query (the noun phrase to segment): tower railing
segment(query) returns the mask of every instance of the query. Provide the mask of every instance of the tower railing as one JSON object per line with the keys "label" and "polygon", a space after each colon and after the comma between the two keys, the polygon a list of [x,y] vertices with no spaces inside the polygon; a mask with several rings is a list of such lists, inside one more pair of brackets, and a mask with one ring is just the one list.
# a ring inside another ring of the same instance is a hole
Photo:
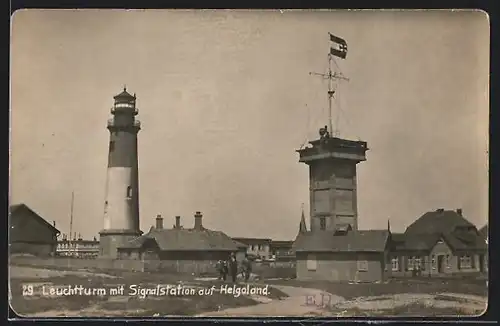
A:
{"label": "tower railing", "polygon": [[114,119],[112,118],[107,120],[107,126],[110,127],[121,127],[125,128],[129,127],[140,128],[141,126],[141,122],[138,120],[134,120],[132,124],[124,123],[116,123]]}

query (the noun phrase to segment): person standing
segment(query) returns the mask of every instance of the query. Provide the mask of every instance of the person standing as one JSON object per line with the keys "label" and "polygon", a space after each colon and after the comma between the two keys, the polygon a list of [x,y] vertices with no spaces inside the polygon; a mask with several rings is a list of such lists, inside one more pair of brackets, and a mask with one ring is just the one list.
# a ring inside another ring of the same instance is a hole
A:
{"label": "person standing", "polygon": [[228,264],[226,260],[223,260],[222,263],[222,273],[223,281],[226,281],[228,272]]}
{"label": "person standing", "polygon": [[245,254],[245,258],[242,263],[243,267],[243,271],[245,282],[248,282],[251,272],[252,268],[251,267],[251,263],[249,259],[247,254]]}
{"label": "person standing", "polygon": [[218,274],[219,272],[219,276],[218,278],[219,280],[223,280],[224,278],[223,271],[224,273],[223,267],[224,269],[223,262],[222,260],[218,260],[216,267],[217,269]]}
{"label": "person standing", "polygon": [[233,253],[231,253],[229,261],[229,272],[230,272],[233,283],[236,283],[237,274],[238,270],[238,265],[235,254]]}

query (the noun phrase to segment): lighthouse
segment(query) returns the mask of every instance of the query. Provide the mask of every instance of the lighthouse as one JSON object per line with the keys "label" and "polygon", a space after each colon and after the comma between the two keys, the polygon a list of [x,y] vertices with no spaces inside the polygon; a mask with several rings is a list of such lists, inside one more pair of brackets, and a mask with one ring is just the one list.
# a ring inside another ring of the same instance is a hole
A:
{"label": "lighthouse", "polygon": [[117,248],[142,234],[139,228],[139,203],[138,180],[138,141],[137,136],[140,129],[140,122],[135,118],[138,113],[136,105],[136,96],[128,93],[125,87],[124,91],[114,97],[114,104],[111,110],[112,118],[108,120],[107,125],[110,134],[104,210],[104,226],[100,234],[100,256],[104,258],[117,258]]}

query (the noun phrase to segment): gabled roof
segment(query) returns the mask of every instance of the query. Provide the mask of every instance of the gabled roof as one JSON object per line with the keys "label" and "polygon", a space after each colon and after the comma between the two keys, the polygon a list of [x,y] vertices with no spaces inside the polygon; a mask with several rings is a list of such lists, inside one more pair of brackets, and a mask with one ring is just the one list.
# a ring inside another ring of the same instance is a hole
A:
{"label": "gabled roof", "polygon": [[394,250],[399,251],[405,250],[414,251],[428,251],[432,249],[442,236],[439,234],[425,234],[415,235],[399,234],[397,235],[392,235],[392,243]]}
{"label": "gabled roof", "polygon": [[292,248],[298,252],[381,252],[385,251],[386,246],[389,234],[388,230],[365,230],[363,231],[351,231],[344,235],[334,235],[334,233],[330,231],[317,231],[313,232],[299,233]]}
{"label": "gabled roof", "polygon": [[408,251],[431,251],[441,238],[452,250],[481,250],[486,248],[484,241],[479,235],[473,232],[462,233],[458,230],[453,232],[427,234],[407,234],[399,235],[396,237],[392,236],[392,245],[394,250],[399,251],[407,250]]}
{"label": "gabled roof", "polygon": [[475,250],[485,248],[485,245],[477,231],[476,227],[470,222],[462,216],[461,211],[439,209],[425,213],[407,228],[404,234],[392,235],[392,245],[395,250],[426,251],[431,251],[440,239],[444,240],[451,250]]}
{"label": "gabled roof", "polygon": [[10,214],[10,218],[14,218],[18,215],[16,213],[21,212],[19,211],[25,210],[30,213],[40,222],[45,225],[55,233],[59,235],[60,231],[42,217],[40,215],[23,203],[19,203],[21,204],[15,204],[10,206],[9,208]]}
{"label": "gabled roof", "polygon": [[247,244],[262,243],[262,242],[269,243],[273,240],[269,238],[258,238],[240,237],[232,237],[233,240],[239,242],[243,244]]}
{"label": "gabled roof", "polygon": [[126,245],[120,248],[139,248],[143,245],[145,241],[153,239],[157,243],[160,250],[165,251],[236,251],[240,248],[242,248],[242,244],[232,239],[224,233],[220,231],[215,231],[207,229],[200,230],[190,229],[155,229],[153,228],[146,234],[132,240]]}
{"label": "gabled roof", "polygon": [[431,211],[424,214],[409,226],[408,226],[404,234],[425,234],[444,233],[454,229],[458,227],[476,227],[466,219],[460,214],[453,210],[437,210],[435,211]]}
{"label": "gabled roof", "polygon": [[290,248],[293,246],[294,242],[294,240],[282,240],[274,241],[274,239],[271,243],[271,248],[275,249],[280,248]]}
{"label": "gabled roof", "polygon": [[487,239],[489,234],[488,232],[489,232],[488,228],[488,224],[486,224],[486,225],[482,227],[479,231],[480,235],[484,238],[482,239]]}

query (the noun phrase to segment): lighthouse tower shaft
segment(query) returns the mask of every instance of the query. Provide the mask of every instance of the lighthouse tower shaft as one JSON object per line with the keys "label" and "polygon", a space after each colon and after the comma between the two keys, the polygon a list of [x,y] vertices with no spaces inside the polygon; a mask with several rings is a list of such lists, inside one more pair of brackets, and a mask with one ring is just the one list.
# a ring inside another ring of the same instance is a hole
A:
{"label": "lighthouse tower shaft", "polygon": [[100,256],[108,258],[118,258],[117,248],[134,238],[142,234],[139,227],[139,204],[137,135],[140,129],[140,122],[134,118],[138,113],[136,106],[136,97],[125,90],[114,98],[114,105],[111,111],[113,118],[108,120],[107,127],[110,133],[106,187],[106,193],[104,213],[104,227],[100,234]]}
{"label": "lighthouse tower shaft", "polygon": [[323,231],[337,231],[358,230],[357,187],[357,178],[356,167],[358,163],[366,160],[367,143],[362,141],[353,141],[329,136],[326,132],[326,128],[320,131],[321,138],[310,142],[312,146],[297,151],[300,155],[299,161],[309,165],[310,195],[310,227],[312,232]]}

